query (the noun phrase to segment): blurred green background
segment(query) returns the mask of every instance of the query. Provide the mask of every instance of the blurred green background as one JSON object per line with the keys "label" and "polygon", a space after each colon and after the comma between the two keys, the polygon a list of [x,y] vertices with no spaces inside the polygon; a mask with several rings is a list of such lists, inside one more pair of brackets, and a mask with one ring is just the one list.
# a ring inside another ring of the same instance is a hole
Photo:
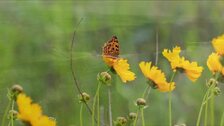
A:
{"label": "blurred green background", "polygon": [[[97,84],[96,76],[100,72],[107,70],[107,67],[100,57],[103,44],[114,35],[118,37],[120,44],[121,56],[128,59],[132,69],[136,74],[138,78],[134,81],[124,85],[116,75],[113,79],[112,92],[112,111],[114,120],[119,116],[127,116],[129,112],[135,112],[137,108],[134,104],[135,100],[142,95],[142,93],[146,87],[146,80],[143,76],[138,66],[139,61],[155,61],[156,52],[156,35],[158,35],[159,51],[158,66],[166,73],[167,77],[171,76],[170,67],[168,63],[161,54],[164,48],[171,48],[177,45],[181,46],[183,55],[192,61],[198,61],[200,65],[204,66],[204,70],[202,75],[194,84],[183,74],[175,76],[175,80],[177,84],[173,94],[173,120],[174,124],[184,123],[190,126],[195,125],[201,101],[206,90],[205,82],[211,77],[211,74],[206,66],[206,60],[208,56],[213,50],[210,41],[215,37],[224,33],[224,2],[218,1],[214,2],[202,1],[195,2],[191,1],[179,2],[152,1],[148,2],[144,1],[140,2],[128,1],[119,2],[113,1],[101,2],[103,1],[36,1],[0,1],[0,94],[0,119],[1,119],[8,101],[6,96],[8,87],[9,88],[14,84],[18,84],[22,85],[25,91],[33,100],[41,105],[45,114],[56,118],[58,126],[79,126],[79,113],[80,105],[77,98],[78,93],[73,82],[69,60],[69,51],[73,32],[77,23],[82,17],[83,19],[78,28],[74,50],[74,69],[81,87],[83,91],[88,92],[92,98],[96,90]],[[168,124],[168,94],[160,92],[156,90],[152,90],[148,99],[148,107],[145,111],[146,124],[154,126],[160,125],[164,126]],[[101,104],[101,109],[104,114],[105,123],[108,123],[108,104],[107,87],[104,85],[100,92]],[[222,95],[215,98],[215,120],[217,125],[219,123],[223,109],[224,100]],[[84,125],[87,126],[91,125],[91,117],[85,108],[84,117]],[[92,106],[92,100],[88,103]]]}

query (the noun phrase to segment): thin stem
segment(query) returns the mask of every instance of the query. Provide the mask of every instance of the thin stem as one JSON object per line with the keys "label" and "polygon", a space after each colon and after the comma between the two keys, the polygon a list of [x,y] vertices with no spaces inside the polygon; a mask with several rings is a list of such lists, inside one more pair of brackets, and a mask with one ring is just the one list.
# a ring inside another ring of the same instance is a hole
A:
{"label": "thin stem", "polygon": [[220,126],[224,126],[224,111],[221,118]]}
{"label": "thin stem", "polygon": [[149,93],[151,88],[149,84],[148,83],[147,88],[146,87],[142,95],[142,98],[146,100],[145,98],[147,97]]}
{"label": "thin stem", "polygon": [[144,113],[144,108],[141,108],[141,114],[142,122],[142,126],[145,126]]}
{"label": "thin stem", "polygon": [[13,113],[14,109],[14,101],[15,100],[11,99],[12,101],[11,112],[12,110],[10,117],[11,115],[11,126],[15,126],[14,125]]}
{"label": "thin stem", "polygon": [[199,113],[198,116],[196,126],[199,126],[200,125],[200,121],[203,108],[204,104],[204,102],[209,92],[210,87],[206,92],[203,98],[202,103],[200,107]]}
{"label": "thin stem", "polygon": [[206,104],[211,97],[209,95],[210,92],[214,87],[216,85],[212,84],[207,90],[203,98],[200,108],[197,120],[196,126],[199,126],[200,124],[201,115],[203,110],[204,105]]}
{"label": "thin stem", "polygon": [[215,117],[214,112],[214,97],[211,97],[210,104],[210,114],[211,122],[211,126],[214,126],[215,125],[214,118],[215,118],[214,115]]}
{"label": "thin stem", "polygon": [[97,121],[98,119],[97,123],[98,121],[97,126],[100,126],[100,101],[99,94],[100,96],[99,92],[100,93],[98,90],[97,101]]}
{"label": "thin stem", "polygon": [[[70,49],[70,66],[73,79],[75,87],[76,87],[79,93],[82,97],[84,100],[83,94],[82,96],[82,91],[80,87],[77,79],[75,73],[73,63],[73,46],[75,42],[76,33],[77,29],[81,22],[82,22],[83,18],[82,17],[78,23],[77,22],[76,28],[73,33],[71,44]],[[84,103],[86,106],[90,114],[91,115],[92,115],[92,111],[88,104],[85,102]]]}
{"label": "thin stem", "polygon": [[[169,106],[169,126],[172,126],[172,97],[171,84],[169,86],[169,104],[168,102]],[[176,72],[173,72],[173,73],[171,77],[170,82],[172,82],[174,78]]]}
{"label": "thin stem", "polygon": [[11,103],[11,99],[8,103],[7,108],[5,110],[2,120],[1,126],[5,126],[5,120],[8,112],[10,108]]}
{"label": "thin stem", "polygon": [[108,105],[109,113],[109,126],[110,126],[114,125],[112,123],[112,109],[111,105],[112,107],[111,98],[111,89],[112,88],[108,87],[108,98],[109,102],[108,100],[109,104],[108,102],[109,107]]}
{"label": "thin stem", "polygon": [[[208,109],[208,104],[209,103],[205,102],[205,111],[204,122],[204,126],[207,126],[207,121]],[[207,100],[210,100],[208,98],[208,94],[206,97]]]}
{"label": "thin stem", "polygon": [[83,126],[83,103],[81,103],[80,112],[80,126]]}
{"label": "thin stem", "polygon": [[[99,92],[101,85],[101,83],[99,83],[97,87],[97,89],[96,93],[94,97],[93,103],[92,114],[92,126],[94,126],[95,116],[95,109],[96,101],[98,97]],[[97,123],[99,123],[98,121]]]}
{"label": "thin stem", "polygon": [[134,122],[133,126],[136,126],[138,118],[139,113],[139,109],[138,109],[136,114],[137,114],[135,119]]}
{"label": "thin stem", "polygon": [[169,126],[172,126],[172,94],[170,90],[169,95]]}

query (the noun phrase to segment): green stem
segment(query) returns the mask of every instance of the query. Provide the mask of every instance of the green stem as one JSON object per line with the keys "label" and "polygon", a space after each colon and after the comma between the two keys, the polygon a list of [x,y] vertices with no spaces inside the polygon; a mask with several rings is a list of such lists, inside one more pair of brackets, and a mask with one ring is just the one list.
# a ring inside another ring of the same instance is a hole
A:
{"label": "green stem", "polygon": [[221,118],[220,126],[224,126],[224,111]]}
{"label": "green stem", "polygon": [[98,121],[97,125],[100,126],[100,100],[99,96],[100,94],[99,93],[101,92],[98,92],[97,99],[97,117]]}
{"label": "green stem", "polygon": [[151,84],[147,85],[147,89],[146,87],[142,95],[142,98],[146,100],[148,96],[148,94],[149,94],[151,89],[150,85]]}
{"label": "green stem", "polygon": [[[169,106],[169,126],[172,126],[172,97],[171,84],[169,86],[169,104],[168,102]],[[170,84],[173,80],[176,72],[173,72],[172,77],[171,75]]]}
{"label": "green stem", "polygon": [[204,105],[207,104],[208,100],[213,97],[209,95],[214,87],[215,87],[215,84],[212,84],[207,90],[203,98],[200,108],[197,120],[196,126],[199,126],[200,124],[201,115],[203,110]]}
{"label": "green stem", "polygon": [[113,125],[112,120],[112,106],[111,108],[112,104],[111,101],[112,103],[111,98],[111,88],[109,85],[108,90],[108,102],[109,116],[109,126],[112,126]]}
{"label": "green stem", "polygon": [[211,126],[214,126],[215,125],[214,118],[215,114],[214,116],[214,97],[211,97],[210,104],[210,112],[211,116],[210,114],[211,120]]}
{"label": "green stem", "polygon": [[11,99],[8,103],[7,108],[5,110],[2,120],[1,126],[5,126],[5,120],[8,112],[10,108],[11,103]]}
{"label": "green stem", "polygon": [[135,119],[134,122],[133,126],[136,126],[138,118],[139,113],[139,109],[138,109],[136,114],[137,114]]}
{"label": "green stem", "polygon": [[[94,126],[95,116],[95,109],[96,101],[98,97],[99,92],[101,85],[101,83],[98,83],[96,94],[95,94],[93,102],[92,115],[92,126]],[[99,120],[97,122],[99,125]]]}
{"label": "green stem", "polygon": [[142,126],[145,126],[144,113],[144,108],[141,108],[141,112],[142,122]]}
{"label": "green stem", "polygon": [[14,105],[14,100],[12,98],[12,102],[11,111],[12,111],[10,117],[11,115],[11,126],[14,126],[14,118],[13,120],[14,116],[13,118]]}
{"label": "green stem", "polygon": [[208,110],[208,102],[207,102],[209,99],[209,94],[207,94],[206,98],[206,102],[202,103],[205,104],[205,111],[204,122],[204,126],[207,126],[207,122],[208,118],[207,120]]}
{"label": "green stem", "polygon": [[80,112],[80,126],[83,126],[83,103],[81,103]]}

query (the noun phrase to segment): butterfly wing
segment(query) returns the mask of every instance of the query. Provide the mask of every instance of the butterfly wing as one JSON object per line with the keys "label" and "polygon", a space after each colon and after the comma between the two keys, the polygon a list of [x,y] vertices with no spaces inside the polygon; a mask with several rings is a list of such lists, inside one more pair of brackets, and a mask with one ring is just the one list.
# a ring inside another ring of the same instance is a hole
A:
{"label": "butterfly wing", "polygon": [[118,40],[116,36],[113,36],[109,41],[105,43],[102,49],[103,55],[106,56],[118,58],[119,54],[119,44]]}

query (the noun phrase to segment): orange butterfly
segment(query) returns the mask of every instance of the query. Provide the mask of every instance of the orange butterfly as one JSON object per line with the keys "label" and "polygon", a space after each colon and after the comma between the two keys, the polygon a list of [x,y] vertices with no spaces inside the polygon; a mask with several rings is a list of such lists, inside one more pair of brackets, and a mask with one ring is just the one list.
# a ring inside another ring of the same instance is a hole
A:
{"label": "orange butterfly", "polygon": [[119,45],[118,40],[116,36],[113,36],[111,40],[110,40],[106,43],[104,45],[102,49],[103,54],[102,54],[104,62],[116,72],[120,77],[123,82],[131,81],[135,79],[135,74],[128,69],[130,69],[129,64],[128,64],[126,59],[121,58],[117,57],[119,56]]}

